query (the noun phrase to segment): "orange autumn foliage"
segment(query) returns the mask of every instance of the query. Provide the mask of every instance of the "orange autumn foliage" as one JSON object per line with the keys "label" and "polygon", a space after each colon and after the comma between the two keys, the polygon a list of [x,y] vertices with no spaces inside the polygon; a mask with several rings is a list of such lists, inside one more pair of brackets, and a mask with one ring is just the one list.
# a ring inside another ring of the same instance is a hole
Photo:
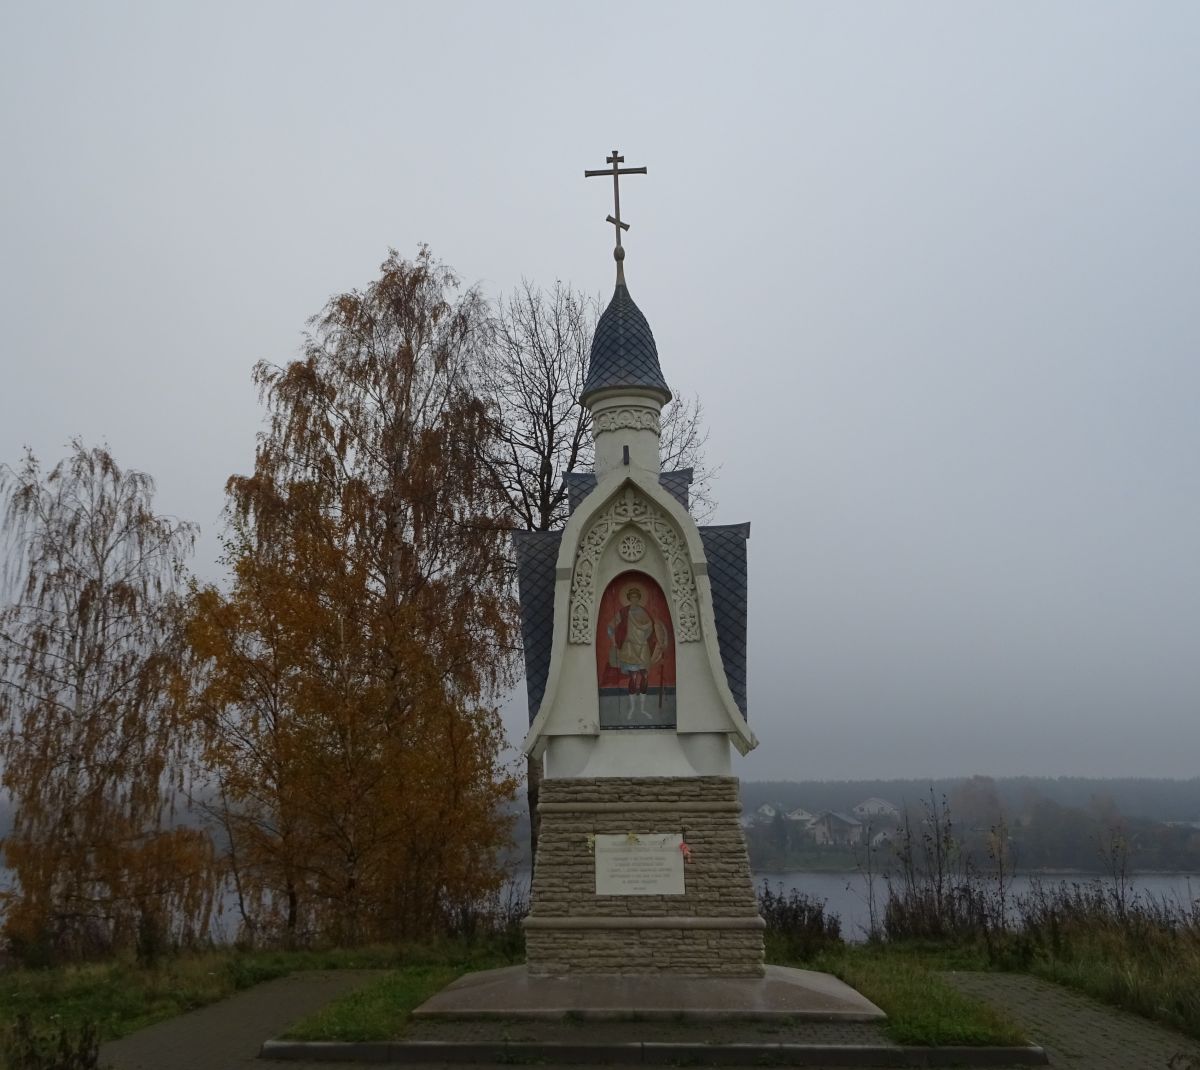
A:
{"label": "orange autumn foliage", "polygon": [[391,254],[368,289],[335,296],[313,322],[304,358],[283,367],[260,364],[254,372],[269,413],[252,474],[229,479],[231,589],[194,591],[188,628],[194,688],[188,706],[200,741],[199,764],[209,777],[207,805],[220,825],[247,938],[355,942],[430,933],[456,911],[497,887],[504,878],[496,857],[509,832],[503,808],[515,785],[500,761],[503,739],[494,700],[511,676],[516,618],[507,568],[504,504],[481,465],[495,430],[476,387],[486,310],[474,291],[459,295],[455,277],[423,248],[413,263]]}
{"label": "orange autumn foliage", "polygon": [[180,793],[184,756],[169,694],[174,653],[176,603],[173,596],[194,538],[194,527],[153,514],[153,483],[144,473],[121,469],[105,449],[88,449],[76,440],[70,456],[45,475],[31,453],[17,470],[0,468],[13,600],[0,614],[0,754],[4,762],[3,784],[14,800],[13,827],[2,848],[14,880],[3,894],[4,932],[15,952],[28,959],[75,958],[133,946],[146,957],[181,939],[206,936],[215,888],[211,842],[200,830],[170,827],[173,806]]}

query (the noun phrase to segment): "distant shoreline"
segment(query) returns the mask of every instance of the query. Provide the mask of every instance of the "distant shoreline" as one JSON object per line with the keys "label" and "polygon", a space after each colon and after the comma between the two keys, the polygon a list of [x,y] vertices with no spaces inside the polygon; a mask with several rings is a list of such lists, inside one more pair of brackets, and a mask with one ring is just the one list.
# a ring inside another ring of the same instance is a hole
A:
{"label": "distant shoreline", "polygon": [[[1112,873],[1100,870],[1092,871],[1067,868],[1028,869],[1019,867],[1010,873],[1006,873],[1006,877],[1030,878],[1037,877],[1086,877],[1103,881],[1113,881],[1114,877]],[[779,870],[756,870],[752,872],[756,879],[807,873],[826,875],[838,874],[860,876],[865,876],[865,870],[861,868],[801,866]],[[1123,875],[1126,879],[1138,877],[1193,878],[1200,880],[1200,871],[1190,870],[1162,870],[1129,868]],[[993,871],[973,870],[972,877],[984,880],[994,880],[998,875]],[[875,878],[882,880],[887,876],[884,871],[876,871]]]}

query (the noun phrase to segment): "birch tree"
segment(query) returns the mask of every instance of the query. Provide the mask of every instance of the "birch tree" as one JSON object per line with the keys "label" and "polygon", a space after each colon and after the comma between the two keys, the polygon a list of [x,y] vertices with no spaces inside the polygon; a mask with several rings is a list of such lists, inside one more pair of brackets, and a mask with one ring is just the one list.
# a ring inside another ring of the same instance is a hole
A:
{"label": "birch tree", "polygon": [[198,705],[207,764],[218,781],[246,890],[261,920],[291,936],[317,934],[346,942],[423,934],[502,882],[497,853],[508,835],[502,805],[515,786],[500,761],[503,739],[495,699],[511,681],[516,621],[508,574],[505,505],[483,464],[495,431],[477,381],[486,321],[484,302],[423,248],[413,262],[391,253],[368,288],[336,295],[311,323],[303,358],[285,365],[261,363],[254,370],[268,413],[251,475],[230,478],[228,492],[233,528],[231,590],[199,592],[189,632],[201,682]]}
{"label": "birch tree", "polygon": [[168,702],[173,654],[175,597],[197,531],[193,525],[154,514],[154,484],[147,474],[119,467],[109,452],[74,441],[69,456],[46,474],[31,452],[16,469],[0,468],[9,603],[0,615],[0,753],[4,761],[3,784],[15,802],[14,824],[3,850],[15,882],[4,898],[6,932],[17,948],[37,946],[61,956],[78,956],[135,943],[147,953],[169,938],[205,934],[212,903],[211,853],[206,836],[193,829],[167,827],[184,759]]}

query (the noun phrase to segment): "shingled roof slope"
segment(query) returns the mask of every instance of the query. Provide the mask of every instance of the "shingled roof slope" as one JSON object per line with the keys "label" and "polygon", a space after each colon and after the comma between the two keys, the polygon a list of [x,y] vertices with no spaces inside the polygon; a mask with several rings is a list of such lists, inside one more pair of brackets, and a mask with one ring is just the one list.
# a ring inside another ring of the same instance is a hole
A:
{"label": "shingled roof slope", "polygon": [[[567,473],[562,479],[567,488],[569,512],[573,513],[582,502],[597,486],[597,476],[592,472],[576,472]],[[687,510],[689,503],[688,488],[693,480],[693,469],[689,468],[659,473],[659,484],[669,493]]]}
{"label": "shingled roof slope", "polygon": [[553,637],[555,570],[562,532],[529,532],[519,531],[512,534],[517,559],[518,583],[529,714],[531,724],[542,701],[547,680]]}
{"label": "shingled roof slope", "polygon": [[751,524],[744,524],[701,526],[699,530],[707,559],[719,648],[728,683],[736,704],[744,717],[748,717],[747,671],[747,592],[748,588],[747,543]]}

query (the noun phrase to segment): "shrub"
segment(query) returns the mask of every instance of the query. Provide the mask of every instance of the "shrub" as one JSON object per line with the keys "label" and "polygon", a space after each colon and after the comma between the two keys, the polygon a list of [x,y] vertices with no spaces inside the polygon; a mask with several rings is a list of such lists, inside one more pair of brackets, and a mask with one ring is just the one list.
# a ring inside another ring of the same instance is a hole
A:
{"label": "shrub", "polygon": [[98,1032],[94,1023],[87,1022],[77,1029],[57,1027],[42,1031],[36,1030],[28,1014],[19,1014],[4,1039],[3,1064],[9,1070],[95,1070],[98,1066]]}
{"label": "shrub", "polygon": [[774,953],[792,960],[810,961],[822,952],[842,944],[841,922],[838,914],[826,912],[826,900],[818,900],[793,889],[785,895],[781,884],[777,893],[772,891],[765,878],[758,894],[758,908],[766,923],[766,934]]}

